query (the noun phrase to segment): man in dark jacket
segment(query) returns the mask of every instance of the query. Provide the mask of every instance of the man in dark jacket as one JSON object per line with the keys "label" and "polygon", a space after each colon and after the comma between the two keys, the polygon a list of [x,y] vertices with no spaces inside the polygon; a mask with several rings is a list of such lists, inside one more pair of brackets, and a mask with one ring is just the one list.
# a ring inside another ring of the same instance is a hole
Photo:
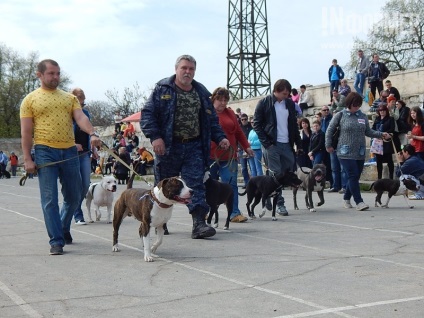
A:
{"label": "man in dark jacket", "polygon": [[215,110],[210,99],[211,94],[203,85],[193,80],[196,68],[196,61],[191,55],[183,55],[177,58],[175,66],[175,75],[158,82],[155,87],[142,110],[140,125],[145,136],[150,139],[156,156],[154,170],[156,184],[163,179],[180,175],[184,179],[188,186],[194,190],[192,202],[186,205],[193,219],[192,239],[211,237],[216,233],[215,229],[206,225],[205,217],[210,209],[205,200],[205,190],[203,179],[205,171],[208,166],[211,139],[223,149],[228,149],[229,143],[219,124]]}
{"label": "man in dark jacket", "polygon": [[[264,159],[267,165],[272,172],[277,174],[286,171],[287,169],[292,170],[295,162],[294,147],[295,143],[298,150],[301,150],[301,140],[298,128],[296,116],[296,111],[294,103],[289,97],[292,88],[290,83],[284,79],[280,79],[274,85],[273,94],[267,96],[259,101],[255,110],[253,124],[253,128],[256,132],[263,148]],[[277,203],[278,208],[277,213],[286,216],[288,215],[284,199],[280,190]]]}
{"label": "man in dark jacket", "polygon": [[378,53],[373,55],[373,60],[370,65],[368,69],[368,81],[370,85],[370,89],[372,94],[373,94],[374,98],[376,97],[376,88],[379,93],[384,90],[383,89],[383,80],[387,78],[389,76],[390,72],[386,66],[383,62],[379,62],[379,57]]}

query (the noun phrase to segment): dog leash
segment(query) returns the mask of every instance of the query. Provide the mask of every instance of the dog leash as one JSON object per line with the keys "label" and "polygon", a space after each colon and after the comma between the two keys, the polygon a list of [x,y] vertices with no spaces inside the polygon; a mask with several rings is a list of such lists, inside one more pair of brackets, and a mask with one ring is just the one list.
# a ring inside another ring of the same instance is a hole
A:
{"label": "dog leash", "polygon": [[[37,175],[37,171],[43,168],[57,164],[68,161],[68,160],[72,160],[81,156],[85,155],[91,151],[87,151],[81,153],[76,156],[66,159],[53,162],[46,163],[35,167],[37,168],[33,174],[34,176]],[[26,171],[21,178],[19,182],[20,187],[21,186],[24,186],[29,175]]]}
{"label": "dog leash", "polygon": [[140,177],[141,180],[145,182],[148,186],[152,187],[153,186],[150,182],[140,175],[132,168],[117,155],[102,141],[102,145],[101,148],[111,155],[113,158],[122,164],[126,167],[134,174]]}

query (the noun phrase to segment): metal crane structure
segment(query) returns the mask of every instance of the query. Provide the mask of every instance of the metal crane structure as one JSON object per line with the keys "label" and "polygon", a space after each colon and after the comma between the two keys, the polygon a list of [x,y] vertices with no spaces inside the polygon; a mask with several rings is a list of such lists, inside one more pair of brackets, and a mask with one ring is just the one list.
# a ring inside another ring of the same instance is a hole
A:
{"label": "metal crane structure", "polygon": [[268,29],[266,5],[266,0],[229,0],[228,29],[227,81],[227,87],[230,91],[233,99],[244,99],[269,94],[271,91],[268,36]]}

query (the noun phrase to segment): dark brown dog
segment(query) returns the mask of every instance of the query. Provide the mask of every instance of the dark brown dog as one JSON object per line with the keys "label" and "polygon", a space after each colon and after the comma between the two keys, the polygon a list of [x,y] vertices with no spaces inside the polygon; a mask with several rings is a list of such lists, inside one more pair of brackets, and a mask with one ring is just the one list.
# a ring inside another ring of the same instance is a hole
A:
{"label": "dark brown dog", "polygon": [[[144,247],[144,260],[147,262],[153,262],[153,255],[162,242],[164,233],[163,226],[171,218],[172,214],[173,204],[178,203],[186,204],[190,202],[193,190],[187,187],[186,183],[179,176],[162,180],[152,190],[142,189],[128,189],[124,191],[116,202],[114,207],[113,230],[113,252],[119,252],[118,237],[119,229],[123,219],[127,216],[132,216],[141,222],[139,230],[139,234],[143,241]],[[150,231],[151,227],[155,228],[157,232],[157,239],[150,249]],[[132,179],[130,179],[130,183],[127,188],[132,186]]]}

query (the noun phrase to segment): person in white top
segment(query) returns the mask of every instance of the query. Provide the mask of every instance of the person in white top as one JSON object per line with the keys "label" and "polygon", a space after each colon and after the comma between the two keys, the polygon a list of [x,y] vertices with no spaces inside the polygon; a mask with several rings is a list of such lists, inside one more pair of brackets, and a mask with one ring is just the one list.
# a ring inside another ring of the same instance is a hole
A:
{"label": "person in white top", "polygon": [[306,87],[305,85],[301,85],[300,88],[300,92],[301,90],[299,101],[299,105],[302,111],[302,112],[308,108],[313,106],[314,105],[312,97],[310,93],[306,91]]}

